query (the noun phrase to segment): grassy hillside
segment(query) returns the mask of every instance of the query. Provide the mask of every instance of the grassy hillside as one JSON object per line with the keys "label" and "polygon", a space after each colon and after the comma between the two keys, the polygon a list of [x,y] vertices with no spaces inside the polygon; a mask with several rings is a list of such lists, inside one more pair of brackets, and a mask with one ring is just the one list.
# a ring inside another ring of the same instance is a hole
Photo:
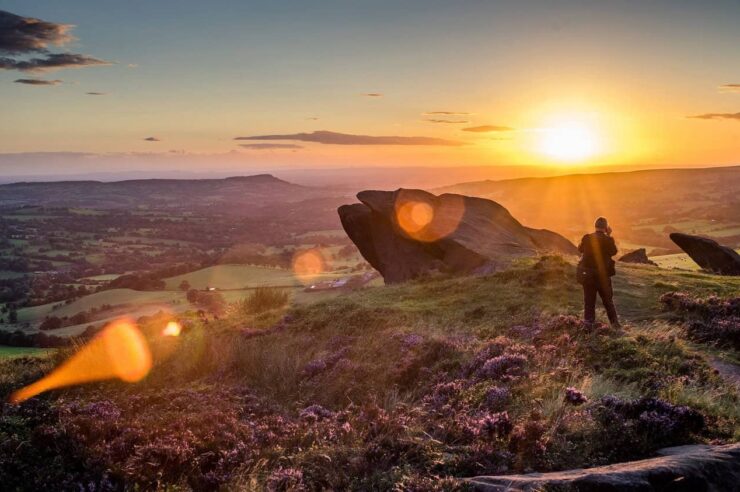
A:
{"label": "grassy hillside", "polygon": [[[738,295],[740,279],[622,264],[615,282],[617,305],[626,321],[626,331],[585,327],[579,322],[581,292],[573,280],[573,265],[556,257],[517,262],[511,269],[483,278],[443,278],[369,289],[317,303],[250,315],[235,309],[219,321],[202,322],[185,316],[186,331],[179,339],[157,337],[167,319],[151,319],[142,325],[152,344],[156,366],[141,384],[102,383],[55,391],[18,406],[4,406],[0,415],[0,475],[13,469],[11,487],[70,488],[83,484],[149,489],[261,489],[450,490],[466,488],[459,477],[530,470],[544,471],[609,463],[648,456],[662,446],[694,442],[728,442],[740,439],[738,392],[709,365],[715,357],[736,363],[737,352],[688,339],[682,314],[663,311],[658,298],[669,291],[682,291],[696,297]],[[0,364],[0,397],[47,372],[62,356],[55,359],[29,360],[13,359]]]}

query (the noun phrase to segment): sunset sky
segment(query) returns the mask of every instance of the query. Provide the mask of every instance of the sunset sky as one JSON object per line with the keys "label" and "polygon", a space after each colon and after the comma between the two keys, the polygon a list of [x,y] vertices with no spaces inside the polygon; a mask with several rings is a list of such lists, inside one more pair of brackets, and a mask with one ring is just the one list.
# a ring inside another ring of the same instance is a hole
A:
{"label": "sunset sky", "polygon": [[701,166],[740,164],[740,1],[638,1],[590,2],[564,1],[263,1],[87,1],[0,0],[0,173],[81,172],[92,169],[156,168],[185,169],[197,162],[218,169],[289,167],[536,165],[569,166]]}

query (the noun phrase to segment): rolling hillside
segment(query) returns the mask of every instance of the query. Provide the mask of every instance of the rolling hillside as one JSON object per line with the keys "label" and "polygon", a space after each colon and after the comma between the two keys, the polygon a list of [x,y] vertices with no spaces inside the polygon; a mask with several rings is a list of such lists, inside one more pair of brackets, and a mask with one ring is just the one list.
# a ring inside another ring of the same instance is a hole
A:
{"label": "rolling hillside", "polygon": [[618,173],[586,174],[541,178],[533,178],[465,183],[441,188],[435,191],[480,196],[498,201],[520,220],[534,227],[550,228],[575,240],[591,229],[595,217],[605,215],[613,226],[615,236],[622,249],[627,250],[647,246],[648,251],[666,249],[677,252],[677,248],[668,238],[668,232],[678,231],[709,236],[728,246],[740,247],[740,197],[737,192],[740,187],[740,166],[721,168],[652,170]]}

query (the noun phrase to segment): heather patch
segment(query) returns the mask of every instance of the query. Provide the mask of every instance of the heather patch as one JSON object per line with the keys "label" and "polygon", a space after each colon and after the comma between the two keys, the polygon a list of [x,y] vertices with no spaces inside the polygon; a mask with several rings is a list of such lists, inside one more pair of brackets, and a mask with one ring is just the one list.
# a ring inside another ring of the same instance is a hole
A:
{"label": "heather patch", "polygon": [[732,297],[724,298],[714,295],[702,298],[693,296],[684,292],[670,292],[661,296],[660,301],[665,310],[675,313],[684,324],[686,336],[693,341],[715,345],[719,347],[740,351],[740,297]]}

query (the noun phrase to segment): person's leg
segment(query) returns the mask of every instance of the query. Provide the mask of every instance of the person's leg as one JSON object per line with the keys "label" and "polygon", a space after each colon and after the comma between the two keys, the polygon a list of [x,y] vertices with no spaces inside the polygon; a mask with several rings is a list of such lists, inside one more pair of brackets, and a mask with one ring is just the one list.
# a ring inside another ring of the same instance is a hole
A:
{"label": "person's leg", "polygon": [[595,308],[597,292],[596,283],[587,278],[585,279],[583,284],[584,300],[584,320],[588,323],[595,323]]}
{"label": "person's leg", "polygon": [[616,309],[613,300],[613,291],[610,277],[608,278],[599,286],[599,294],[611,325],[616,326],[620,325]]}

